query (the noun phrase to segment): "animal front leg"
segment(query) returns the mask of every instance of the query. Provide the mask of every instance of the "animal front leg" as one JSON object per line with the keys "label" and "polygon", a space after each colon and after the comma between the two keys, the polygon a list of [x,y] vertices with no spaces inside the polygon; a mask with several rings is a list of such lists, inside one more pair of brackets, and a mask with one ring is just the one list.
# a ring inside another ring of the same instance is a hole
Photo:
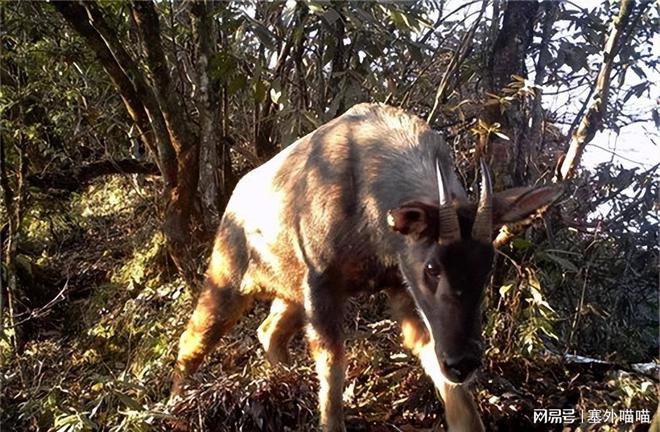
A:
{"label": "animal front leg", "polygon": [[417,347],[418,355],[425,371],[431,378],[440,393],[445,405],[445,415],[449,432],[476,432],[485,430],[478,411],[477,406],[470,391],[464,384],[455,384],[448,381],[441,372],[438,360],[432,342],[429,342],[421,347]]}
{"label": "animal front leg", "polygon": [[337,292],[337,286],[334,285],[333,280],[322,275],[315,276],[308,276],[304,290],[305,302],[304,307],[307,320],[306,334],[312,356],[314,360],[319,381],[319,392],[320,426],[324,432],[345,432],[342,397],[345,375],[345,356],[342,326],[343,314],[343,299]]}
{"label": "animal front leg", "polygon": [[345,432],[342,398],[345,375],[345,362],[343,342],[339,339],[329,338],[325,335],[323,330],[319,331],[319,327],[309,324],[307,330],[307,336],[312,356],[314,360],[319,381],[319,393],[320,425],[323,432]]}
{"label": "animal front leg", "polygon": [[439,390],[445,406],[445,414],[449,432],[477,432],[485,430],[476,405],[470,392],[465,385],[459,385],[448,382],[441,372],[439,363],[432,341],[424,324],[418,314],[413,300],[404,289],[391,289],[387,291],[393,313],[400,324],[404,346],[412,351],[420,360],[425,371],[431,378],[435,386]]}

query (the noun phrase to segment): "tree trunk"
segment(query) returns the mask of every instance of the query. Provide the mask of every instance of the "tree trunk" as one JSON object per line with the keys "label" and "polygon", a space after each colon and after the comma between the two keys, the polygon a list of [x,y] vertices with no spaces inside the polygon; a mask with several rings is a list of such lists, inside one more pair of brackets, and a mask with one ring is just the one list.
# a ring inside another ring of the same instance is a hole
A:
{"label": "tree trunk", "polygon": [[[497,189],[503,189],[525,185],[527,181],[527,165],[532,155],[532,148],[527,141],[521,138],[527,129],[527,118],[522,101],[513,100],[511,104],[504,107],[498,104],[489,106],[483,114],[488,124],[500,123],[501,132],[509,138],[508,140],[495,136],[483,137],[482,147],[488,145],[490,149],[481,148],[489,154]],[[513,75],[526,76],[525,60],[533,38],[533,31],[539,4],[535,1],[507,1],[502,25],[492,46],[488,63],[490,88],[492,93],[499,95],[502,91],[513,79]],[[509,227],[505,226],[500,231],[494,243],[499,247],[511,240],[521,230],[520,226]],[[497,268],[503,263],[500,261]]]}
{"label": "tree trunk", "polygon": [[[5,150],[6,143],[1,143],[0,148],[0,188],[2,189],[4,202],[8,218],[8,233],[6,245],[6,253],[4,260],[6,269],[7,287],[0,287],[0,326],[2,330],[0,336],[4,337],[4,310],[6,305],[8,316],[8,322],[14,332],[11,341],[16,352],[22,351],[23,341],[21,329],[15,322],[14,318],[19,309],[19,301],[23,296],[18,285],[17,270],[17,250],[23,214],[23,205],[26,197],[25,178],[27,171],[27,161],[20,142],[16,147],[18,154],[18,170],[15,174],[16,178],[15,189],[12,189],[9,180],[9,175],[7,171],[7,160]],[[22,134],[19,134],[19,140],[22,140]]]}
{"label": "tree trunk", "polygon": [[211,41],[217,40],[215,27],[209,16],[208,5],[204,2],[193,3],[192,10],[195,18],[193,24],[193,31],[198,41],[198,85],[195,96],[199,117],[200,141],[199,162],[200,172],[198,190],[201,200],[203,222],[207,233],[213,233],[219,223],[221,211],[220,206],[223,199],[221,192],[222,167],[220,163],[221,155],[218,155],[219,138],[217,134],[216,123],[218,119],[219,106],[217,98],[217,92],[211,92],[210,86],[212,86],[208,72],[208,62],[212,54]]}
{"label": "tree trunk", "polygon": [[[279,149],[277,144],[273,139],[273,132],[275,125],[275,110],[276,106],[272,101],[270,93],[271,86],[267,86],[265,99],[261,105],[257,104],[255,111],[255,151],[257,156],[262,162],[268,159],[277,153]],[[294,41],[295,28],[292,28],[284,41],[279,53],[278,58],[273,74],[272,81],[279,80],[283,90],[286,84],[284,77],[288,58]]]}
{"label": "tree trunk", "polygon": [[197,289],[199,275],[195,268],[194,260],[197,254],[196,240],[190,223],[197,185],[199,162],[198,146],[185,150],[177,156],[177,164],[179,173],[186,173],[186,175],[179,175],[177,186],[172,189],[166,200],[163,218],[163,232],[166,238],[169,253],[181,275],[192,289]]}
{"label": "tree trunk", "polygon": [[[342,90],[340,87],[343,77],[342,76],[346,70],[347,65],[344,42],[345,35],[344,16],[341,3],[335,1],[332,4],[335,11],[338,15],[333,23],[329,27],[334,36],[336,46],[331,63],[331,70],[326,91],[325,100],[330,103],[326,120],[329,120],[344,112],[345,108],[345,103]],[[325,108],[320,112],[325,112]]]}
{"label": "tree trunk", "polygon": [[136,63],[125,50],[110,27],[108,26],[102,13],[95,3],[87,2],[82,4],[75,2],[54,2],[53,5],[70,25],[86,42],[95,55],[117,89],[130,116],[134,121],[146,146],[154,154],[166,185],[166,190],[176,185],[176,155],[171,145],[161,113],[152,90],[146,83],[146,79],[141,74]]}
{"label": "tree trunk", "polygon": [[[539,51],[539,57],[535,69],[535,74],[534,83],[537,87],[531,105],[531,125],[523,130],[520,140],[520,145],[526,145],[528,148],[528,159],[522,162],[529,168],[519,175],[528,181],[530,176],[533,182],[543,173],[555,167],[541,166],[532,162],[538,159],[535,157],[542,154],[542,148],[544,136],[545,124],[545,118],[542,103],[543,92],[542,90],[547,72],[547,66],[551,59],[551,54],[549,46],[553,33],[553,27],[559,11],[559,5],[556,1],[543,3],[544,15],[542,29],[542,36]],[[530,170],[535,170],[531,174]]]}
{"label": "tree trunk", "polygon": [[179,96],[171,84],[171,77],[162,47],[160,27],[154,4],[150,1],[132,3],[131,8],[147,54],[147,62],[153,77],[153,86],[139,68],[136,62],[122,45],[108,24],[100,7],[97,3],[59,2],[52,3],[69,24],[86,42],[108,74],[123,100],[129,114],[136,124],[150,151],[154,153],[165,182],[162,211],[163,229],[170,255],[182,276],[190,286],[195,286],[197,277],[193,260],[196,256],[191,218],[197,191],[199,169],[198,138],[186,122]]}
{"label": "tree trunk", "polygon": [[180,273],[191,286],[196,286],[198,279],[193,261],[196,256],[195,241],[191,241],[194,233],[191,221],[197,190],[199,175],[199,152],[198,137],[193,132],[186,121],[180,97],[171,84],[171,77],[162,46],[160,26],[158,16],[152,1],[134,1],[131,5],[133,14],[139,30],[147,56],[147,61],[153,78],[155,91],[177,159],[177,183],[170,193],[165,205],[163,231],[166,237],[170,254]]}
{"label": "tree trunk", "polygon": [[[512,75],[526,76],[525,61],[533,36],[533,31],[539,4],[535,1],[510,1],[506,5],[502,27],[493,45],[488,65],[491,93],[500,94],[504,88],[513,80]],[[490,106],[485,113],[486,121],[491,124],[499,123],[504,134],[509,137],[509,141],[494,136],[490,143],[491,167],[496,174],[497,188],[506,188],[524,185],[526,180],[526,166],[531,155],[528,144],[519,139],[526,126],[527,122],[521,104],[516,100],[511,105],[507,106],[503,114],[500,105]]]}

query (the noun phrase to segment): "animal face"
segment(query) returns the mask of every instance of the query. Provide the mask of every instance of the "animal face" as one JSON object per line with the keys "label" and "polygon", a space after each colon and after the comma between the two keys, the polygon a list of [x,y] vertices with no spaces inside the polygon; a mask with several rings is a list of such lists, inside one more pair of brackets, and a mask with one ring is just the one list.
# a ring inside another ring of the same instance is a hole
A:
{"label": "animal face", "polygon": [[494,250],[491,244],[469,239],[443,244],[428,239],[424,241],[417,241],[411,246],[406,259],[401,260],[401,270],[418,307],[418,311],[429,331],[443,375],[452,382],[460,383],[468,379],[480,364],[482,355],[480,307],[486,282],[493,262]]}
{"label": "animal face", "polygon": [[419,314],[427,327],[441,371],[447,380],[456,383],[461,383],[468,379],[481,363],[483,348],[481,342],[481,317],[480,308],[486,283],[491,270],[495,251],[492,242],[493,229],[507,223],[525,219],[538,209],[548,205],[557,198],[561,191],[554,187],[530,188],[520,188],[493,195],[490,177],[486,166],[482,163],[482,183],[479,204],[463,203],[455,207],[452,198],[444,186],[443,176],[438,165],[437,169],[439,205],[420,202],[410,202],[388,212],[388,224],[392,230],[406,237],[405,245],[399,255],[400,270],[417,305]]}

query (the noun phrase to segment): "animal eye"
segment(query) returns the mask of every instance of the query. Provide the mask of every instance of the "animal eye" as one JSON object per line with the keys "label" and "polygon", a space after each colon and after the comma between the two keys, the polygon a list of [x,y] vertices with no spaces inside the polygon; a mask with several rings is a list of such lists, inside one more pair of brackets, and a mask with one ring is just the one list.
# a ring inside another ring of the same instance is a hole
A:
{"label": "animal eye", "polygon": [[441,272],[440,266],[435,263],[431,262],[428,262],[425,267],[425,271],[428,275],[432,277],[437,278]]}

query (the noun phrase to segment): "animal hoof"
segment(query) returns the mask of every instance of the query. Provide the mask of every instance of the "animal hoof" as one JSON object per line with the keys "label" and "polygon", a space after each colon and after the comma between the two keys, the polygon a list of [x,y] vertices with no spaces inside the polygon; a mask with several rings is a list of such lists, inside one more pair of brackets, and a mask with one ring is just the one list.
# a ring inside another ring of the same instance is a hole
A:
{"label": "animal hoof", "polygon": [[283,365],[288,366],[290,363],[290,357],[287,349],[281,349],[279,350],[265,350],[266,359],[267,359],[271,366],[275,367]]}

